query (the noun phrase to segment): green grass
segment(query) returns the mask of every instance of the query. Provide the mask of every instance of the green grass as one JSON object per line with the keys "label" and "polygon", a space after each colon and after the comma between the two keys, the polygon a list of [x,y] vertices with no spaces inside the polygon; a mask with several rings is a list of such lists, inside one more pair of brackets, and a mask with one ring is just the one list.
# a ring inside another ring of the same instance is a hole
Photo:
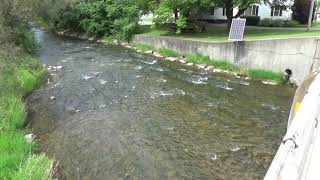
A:
{"label": "green grass", "polygon": [[[155,36],[167,36],[186,39],[205,41],[215,41],[219,42],[228,40],[228,34],[225,27],[209,25],[206,32],[200,33],[192,32],[194,33],[184,33],[180,35],[177,35],[168,27],[164,25],[157,28],[150,28],[150,26],[141,26],[138,32],[139,34]],[[307,32],[303,28],[300,30],[296,30],[290,29],[292,30],[278,29],[259,29],[252,27],[247,27],[245,31],[244,39],[247,40],[275,39],[282,38],[306,37],[320,36],[320,30],[316,30]]]}
{"label": "green grass", "polygon": [[181,55],[177,52],[173,50],[166,48],[162,48],[158,49],[159,54],[165,57],[177,57]]}
{"label": "green grass", "polygon": [[259,69],[249,69],[248,71],[248,75],[254,79],[265,79],[272,80],[276,81],[280,83],[283,83],[284,79],[283,80],[283,75],[281,73],[277,73],[272,71]]}
{"label": "green grass", "polygon": [[51,168],[52,160],[46,159],[42,155],[38,156],[34,155],[35,144],[31,143],[27,143],[24,139],[24,135],[28,133],[28,130],[23,128],[23,126],[27,116],[26,107],[21,98],[32,91],[35,88],[39,86],[46,76],[46,73],[36,60],[28,55],[14,52],[10,53],[10,48],[5,50],[0,49],[0,85],[1,89],[0,94],[0,179],[40,179],[49,179],[47,175]]}
{"label": "green grass", "polygon": [[31,180],[46,180],[51,179],[52,175],[53,163],[53,161],[43,154],[39,154],[41,155],[30,155],[28,158],[16,174],[15,174],[13,179],[16,180],[24,180],[27,178],[26,177]]}
{"label": "green grass", "polygon": [[220,60],[215,60],[211,59],[207,56],[205,56],[197,54],[188,54],[187,56],[186,54],[186,59],[191,62],[197,64],[205,64],[213,66],[216,68],[224,70],[235,71],[240,71],[240,68],[236,65],[233,64],[226,61]]}
{"label": "green grass", "polygon": [[314,22],[313,24],[312,22],[312,27],[320,27],[320,22]]}
{"label": "green grass", "polygon": [[145,51],[151,50],[154,51],[155,49],[153,46],[145,44],[134,44],[133,46],[140,50]]}
{"label": "green grass", "polygon": [[25,105],[21,100],[21,97],[9,93],[5,96],[0,97],[0,110],[1,116],[0,114],[1,119],[0,123],[1,131],[13,131],[18,129],[22,129],[24,122],[25,119],[27,115]]}
{"label": "green grass", "polygon": [[24,139],[24,132],[22,131],[7,131],[1,133],[0,136],[0,177],[4,179],[12,179],[14,175],[19,169],[20,164],[24,162],[28,157],[28,155],[30,151],[31,145],[27,143]]}

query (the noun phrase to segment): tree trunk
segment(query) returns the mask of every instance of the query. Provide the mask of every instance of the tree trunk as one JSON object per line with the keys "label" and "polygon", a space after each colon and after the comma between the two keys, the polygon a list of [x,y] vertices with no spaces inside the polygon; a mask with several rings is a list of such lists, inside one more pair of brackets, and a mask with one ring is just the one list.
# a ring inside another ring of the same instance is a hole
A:
{"label": "tree trunk", "polygon": [[175,23],[177,21],[179,17],[178,12],[179,12],[176,8],[174,11],[174,15]]}
{"label": "tree trunk", "polygon": [[233,5],[232,0],[227,0],[225,6],[226,4],[226,8],[227,24],[227,30],[229,33],[229,29],[230,30],[233,17]]}

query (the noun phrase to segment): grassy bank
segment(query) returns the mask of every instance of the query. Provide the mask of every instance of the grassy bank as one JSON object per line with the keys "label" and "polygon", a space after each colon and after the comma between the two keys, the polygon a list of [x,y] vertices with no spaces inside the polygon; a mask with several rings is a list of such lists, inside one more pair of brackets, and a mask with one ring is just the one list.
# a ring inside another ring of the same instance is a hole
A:
{"label": "grassy bank", "polygon": [[[206,32],[198,33],[197,32],[183,33],[180,35],[176,35],[174,31],[167,26],[162,26],[155,28],[151,28],[147,25],[143,26],[139,26],[139,34],[141,34],[156,36],[167,36],[179,38],[196,40],[205,41],[228,41],[228,34],[225,27],[217,26],[208,26]],[[320,36],[320,30],[316,30],[307,32],[302,28],[301,30],[285,29],[276,29],[278,28],[270,29],[259,29],[252,27],[247,27],[245,31],[244,40],[254,40],[269,39],[284,38],[307,37]]]}
{"label": "grassy bank", "polygon": [[228,71],[243,77],[249,77],[256,80],[271,80],[275,81],[280,84],[284,84],[284,79],[282,73],[259,69],[249,69],[243,68],[235,64],[230,63],[224,60],[215,59],[211,59],[207,56],[205,56],[198,54],[181,54],[171,49],[163,48],[158,49],[150,45],[144,44],[134,44],[134,48],[143,52],[146,52],[150,51],[155,52],[162,56],[163,57],[180,57],[190,63],[197,64],[204,64],[213,68],[217,70],[217,72],[222,71]]}
{"label": "grassy bank", "polygon": [[0,99],[0,179],[35,180],[50,179],[51,171],[53,165],[53,161],[49,159],[43,154],[36,154],[36,143],[28,143],[23,137],[30,132],[30,130],[23,127],[27,116],[26,107],[25,103],[23,101],[23,97],[39,86],[46,74],[46,73],[34,58],[31,57],[27,54],[17,51],[13,52],[14,47],[8,47],[6,48],[0,48]]}

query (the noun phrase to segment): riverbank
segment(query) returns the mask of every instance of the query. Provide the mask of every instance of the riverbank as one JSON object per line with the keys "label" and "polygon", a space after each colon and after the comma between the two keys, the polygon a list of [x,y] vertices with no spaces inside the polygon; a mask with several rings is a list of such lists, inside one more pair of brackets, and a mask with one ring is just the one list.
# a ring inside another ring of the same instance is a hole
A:
{"label": "riverbank", "polygon": [[25,96],[32,92],[36,88],[40,86],[46,76],[46,72],[33,57],[14,46],[0,47],[0,85],[1,89],[0,94],[0,158],[0,177],[3,179],[30,179],[35,180],[50,179],[52,174],[53,161],[44,154],[37,151],[37,143],[34,139],[35,136],[31,134],[31,129],[26,128],[27,112],[27,107],[23,100]]}
{"label": "riverbank", "polygon": [[247,80],[256,80],[260,81],[264,84],[269,85],[287,85],[291,82],[286,82],[284,74],[280,72],[276,72],[268,70],[260,69],[253,69],[245,68],[235,64],[226,61],[221,59],[212,59],[206,56],[200,54],[196,54],[188,53],[189,54],[180,53],[174,50],[167,48],[157,48],[148,44],[133,43],[133,44],[121,42],[117,40],[108,38],[101,38],[91,37],[86,35],[82,33],[76,32],[63,31],[54,33],[61,35],[78,38],[84,40],[88,40],[94,42],[102,43],[106,45],[110,45],[111,44],[116,45],[120,45],[127,48],[132,49],[139,53],[150,54],[158,58],[162,58],[164,60],[181,63],[187,66],[195,66],[200,69],[203,69],[209,72],[216,73],[222,73],[230,75]]}
{"label": "riverbank", "polygon": [[142,52],[148,54],[152,54],[157,57],[163,58],[170,61],[174,62],[178,62],[186,65],[187,66],[196,66],[200,69],[204,69],[206,71],[216,73],[223,73],[227,74],[232,75],[238,78],[242,78],[248,80],[261,80],[262,83],[268,85],[276,85],[280,84],[284,85],[290,82],[285,82],[284,74],[278,72],[274,72],[269,70],[257,69],[252,69],[244,68],[232,63],[230,63],[224,60],[211,59],[207,56],[199,54],[182,54],[178,52],[171,49],[165,48],[156,48],[150,45],[146,44],[133,44],[133,46],[125,45],[128,48],[133,48],[138,52]]}

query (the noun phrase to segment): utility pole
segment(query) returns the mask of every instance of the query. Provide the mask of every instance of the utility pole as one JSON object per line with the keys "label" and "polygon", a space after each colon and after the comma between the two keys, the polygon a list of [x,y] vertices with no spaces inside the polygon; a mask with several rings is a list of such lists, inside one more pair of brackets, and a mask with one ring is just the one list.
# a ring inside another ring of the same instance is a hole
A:
{"label": "utility pole", "polygon": [[312,22],[312,18],[314,14],[313,15],[314,9],[315,0],[311,0],[310,10],[309,15],[308,22],[307,31],[310,31]]}

